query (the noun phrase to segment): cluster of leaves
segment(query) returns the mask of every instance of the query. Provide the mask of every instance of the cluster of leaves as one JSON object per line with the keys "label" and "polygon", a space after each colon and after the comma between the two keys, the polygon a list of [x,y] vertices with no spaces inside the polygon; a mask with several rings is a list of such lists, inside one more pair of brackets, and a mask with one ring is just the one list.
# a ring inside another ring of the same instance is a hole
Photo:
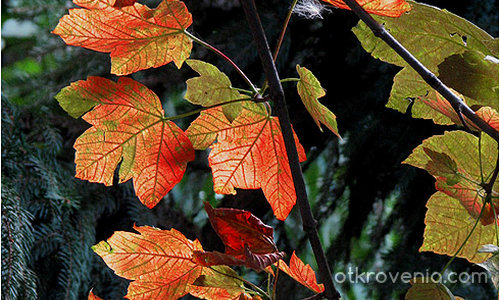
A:
{"label": "cluster of leaves", "polygon": [[[361,21],[353,30],[364,48],[375,57],[403,68],[396,76],[387,106],[402,112],[411,111],[413,117],[433,120],[436,124],[464,126],[463,130],[453,131],[424,140],[404,162],[425,170],[435,178],[437,192],[427,201],[426,227],[423,244],[420,250],[464,258],[473,263],[482,263],[491,258],[491,254],[479,250],[486,244],[498,244],[498,143],[491,137],[481,132],[478,127],[460,113],[386,45],[376,38]],[[433,72],[471,107],[475,110],[477,115],[498,131],[498,85],[498,38],[494,38],[470,22],[444,10],[411,1],[412,10],[397,20],[384,17],[376,17],[399,41]],[[433,19],[436,25],[428,26],[424,21]],[[409,295],[416,294],[412,290]]]}
{"label": "cluster of leaves", "polygon": [[[56,97],[62,107],[74,118],[82,116],[92,126],[79,137],[75,144],[76,177],[110,186],[119,163],[119,182],[132,179],[137,196],[147,207],[152,208],[182,179],[188,163],[195,158],[195,150],[210,149],[208,161],[212,170],[215,193],[234,194],[237,189],[262,189],[277,219],[285,220],[295,204],[296,197],[279,121],[259,94],[262,90],[234,88],[226,75],[211,64],[189,58],[193,41],[207,45],[187,31],[193,20],[183,1],[164,0],[154,10],[133,1],[103,0],[73,1],[82,8],[71,9],[54,30],[68,44],[110,53],[113,74],[124,75],[173,62],[179,69],[185,62],[201,76],[187,80],[186,100],[203,108],[177,117],[166,115],[157,96],[145,86],[127,77],[122,77],[116,82],[100,77],[92,77],[73,83],[61,91]],[[204,251],[198,241],[190,241],[174,229],[163,231],[148,227],[134,227],[141,234],[118,232],[106,242],[100,243],[93,248],[118,275],[132,280],[127,297],[132,299],[155,298],[177,298],[189,293],[195,296],[208,299],[258,298],[267,294],[238,276],[228,265],[245,266],[274,274],[273,265],[318,294],[324,289],[316,283],[314,272],[293,254],[288,267],[273,241],[272,228],[266,226],[248,212],[231,209],[216,209],[205,205],[212,225],[226,246],[226,253]],[[490,137],[463,132],[453,132],[429,138],[405,162],[428,170],[437,180],[436,187],[439,191],[429,201],[425,239],[422,249],[466,258],[477,263],[486,261],[488,255],[477,253],[478,245],[493,243],[498,211],[498,187],[494,163],[496,144]],[[408,41],[410,50],[449,84],[464,96],[468,104],[476,106],[479,115],[498,130],[498,103],[491,100],[498,96],[498,82],[489,80],[491,74],[498,71],[493,58],[498,57],[498,48],[491,37],[463,19],[428,6],[404,1],[361,1],[362,6],[369,12],[377,14],[396,37],[404,39],[406,28],[414,29],[417,22],[437,15],[444,30],[436,26],[439,33],[424,35],[432,41]],[[464,124],[476,131],[469,120],[465,120],[435,91],[430,88],[397,56],[373,37],[366,26],[360,24],[354,30],[364,47],[376,57],[405,68],[396,77],[391,99],[413,99],[411,110],[442,124]],[[308,69],[298,66],[297,91],[306,108],[320,129],[322,123],[338,136],[336,116],[317,100],[326,94],[316,78]],[[463,80],[452,75],[465,62],[474,85],[465,84]],[[173,120],[198,113],[199,117],[184,131]],[[453,215],[449,224],[439,225],[434,221],[444,215]],[[300,160],[305,161],[305,153],[296,136],[295,140]],[[342,1],[325,1],[341,8],[347,8]],[[439,45],[439,51],[428,50],[429,45]],[[473,217],[464,229],[464,217]],[[457,43],[460,38],[464,47],[453,48]],[[479,219],[483,228],[475,229]],[[463,143],[467,144],[465,155]]]}

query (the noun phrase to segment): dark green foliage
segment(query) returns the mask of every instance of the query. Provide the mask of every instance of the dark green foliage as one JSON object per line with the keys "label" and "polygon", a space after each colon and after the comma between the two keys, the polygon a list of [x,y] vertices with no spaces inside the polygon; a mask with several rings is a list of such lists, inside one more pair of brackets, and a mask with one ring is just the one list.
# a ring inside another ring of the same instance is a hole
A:
{"label": "dark green foliage", "polygon": [[34,238],[30,223],[33,218],[31,214],[22,207],[19,195],[4,182],[2,186],[2,266],[2,293],[6,299],[32,299],[36,298],[36,277],[34,272],[32,271],[30,263],[32,259],[30,253],[33,244]]}

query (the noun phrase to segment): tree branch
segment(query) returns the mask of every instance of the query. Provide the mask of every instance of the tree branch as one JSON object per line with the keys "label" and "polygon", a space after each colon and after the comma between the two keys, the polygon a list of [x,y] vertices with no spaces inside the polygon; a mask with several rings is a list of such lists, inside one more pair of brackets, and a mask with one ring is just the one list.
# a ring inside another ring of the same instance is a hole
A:
{"label": "tree branch", "polygon": [[498,177],[499,171],[499,161],[497,158],[496,166],[492,175],[489,182],[486,184],[483,187],[486,193],[487,197],[491,197],[492,190],[496,180],[497,175]]}
{"label": "tree branch", "polygon": [[328,299],[338,299],[341,297],[334,286],[332,277],[328,263],[322,247],[316,227],[317,223],[312,214],[307,195],[304,181],[293,134],[284,94],[280,81],[262,25],[253,0],[241,0],[242,5],[260,57],[261,61],[269,86],[271,99],[276,102],[276,112],[278,116],[292,175],[294,185],[296,193],[304,230],[308,236],[318,265],[320,278],[325,286],[324,296]]}
{"label": "tree branch", "polygon": [[499,140],[499,132],[492,127],[482,119],[478,117],[472,109],[468,106],[445,85],[428,69],[419,61],[402,45],[379,23],[369,14],[354,0],[346,0],[344,1],[363,22],[371,29],[375,36],[381,39],[412,67],[424,80],[428,84],[437,91],[455,108],[456,108],[475,124],[479,128],[498,142]]}

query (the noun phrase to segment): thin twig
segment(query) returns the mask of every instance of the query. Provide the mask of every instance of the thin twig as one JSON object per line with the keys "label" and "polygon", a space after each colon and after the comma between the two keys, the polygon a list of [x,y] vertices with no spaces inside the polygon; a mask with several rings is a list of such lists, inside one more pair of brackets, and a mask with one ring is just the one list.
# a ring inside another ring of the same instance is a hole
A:
{"label": "thin twig", "polygon": [[301,299],[304,300],[319,300],[325,298],[324,294],[323,293],[320,293],[316,294],[312,296],[305,298]]}
{"label": "thin twig", "polygon": [[259,92],[252,82],[246,75],[236,64],[236,63],[218,49],[207,42],[197,37],[185,30],[182,32],[191,39],[196,42],[215,53],[231,64],[231,65],[244,80],[247,83],[254,93],[258,94]]}
{"label": "thin twig", "polygon": [[283,24],[283,26],[278,39],[275,50],[273,54],[273,61],[276,62],[283,40],[290,20],[296,5],[297,5],[298,0],[293,0],[293,1],[290,7],[286,18]]}
{"label": "thin twig", "polygon": [[412,67],[424,80],[428,84],[437,91],[454,107],[458,107],[461,112],[479,128],[498,142],[499,140],[499,132],[482,119],[476,115],[474,111],[468,106],[445,85],[428,69],[418,60],[378,22],[362,7],[354,0],[345,0],[345,2],[362,21],[371,29],[375,36],[381,39]]}
{"label": "thin twig", "polygon": [[307,195],[306,188],[299,160],[284,94],[280,81],[262,25],[253,0],[241,0],[242,5],[260,57],[261,61],[269,86],[271,99],[276,102],[276,112],[279,119],[292,176],[303,225],[304,230],[308,236],[318,265],[320,278],[325,287],[325,297],[329,299],[339,299],[340,295],[335,288],[329,266],[321,244],[317,230],[317,223],[312,214]]}

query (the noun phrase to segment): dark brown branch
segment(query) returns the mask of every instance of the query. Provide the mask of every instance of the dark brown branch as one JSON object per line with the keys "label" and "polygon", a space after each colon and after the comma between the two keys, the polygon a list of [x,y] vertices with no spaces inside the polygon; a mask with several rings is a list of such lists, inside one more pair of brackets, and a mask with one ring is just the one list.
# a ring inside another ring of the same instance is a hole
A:
{"label": "dark brown branch", "polygon": [[499,171],[499,161],[497,158],[496,166],[492,175],[489,182],[486,184],[483,187],[487,196],[487,198],[491,198],[491,196],[492,190],[496,180],[497,175],[498,177]]}
{"label": "dark brown branch", "polygon": [[402,45],[379,23],[369,14],[354,0],[345,0],[345,2],[362,21],[371,29],[375,36],[381,39],[412,67],[424,80],[428,84],[437,91],[455,108],[456,108],[479,128],[498,142],[499,140],[499,132],[492,127],[482,119],[477,116],[473,110],[469,107],[445,85],[429,70],[419,61]]}
{"label": "dark brown branch", "polygon": [[329,266],[320,241],[316,226],[317,222],[313,217],[306,192],[306,188],[302,173],[289,116],[282,87],[262,25],[253,0],[241,0],[242,5],[254,39],[269,86],[271,99],[275,101],[277,114],[280,122],[280,126],[282,131],[286,150],[290,166],[298,204],[303,224],[303,228],[309,238],[318,265],[320,278],[325,287],[324,296],[328,299],[339,299],[340,295],[335,288]]}

